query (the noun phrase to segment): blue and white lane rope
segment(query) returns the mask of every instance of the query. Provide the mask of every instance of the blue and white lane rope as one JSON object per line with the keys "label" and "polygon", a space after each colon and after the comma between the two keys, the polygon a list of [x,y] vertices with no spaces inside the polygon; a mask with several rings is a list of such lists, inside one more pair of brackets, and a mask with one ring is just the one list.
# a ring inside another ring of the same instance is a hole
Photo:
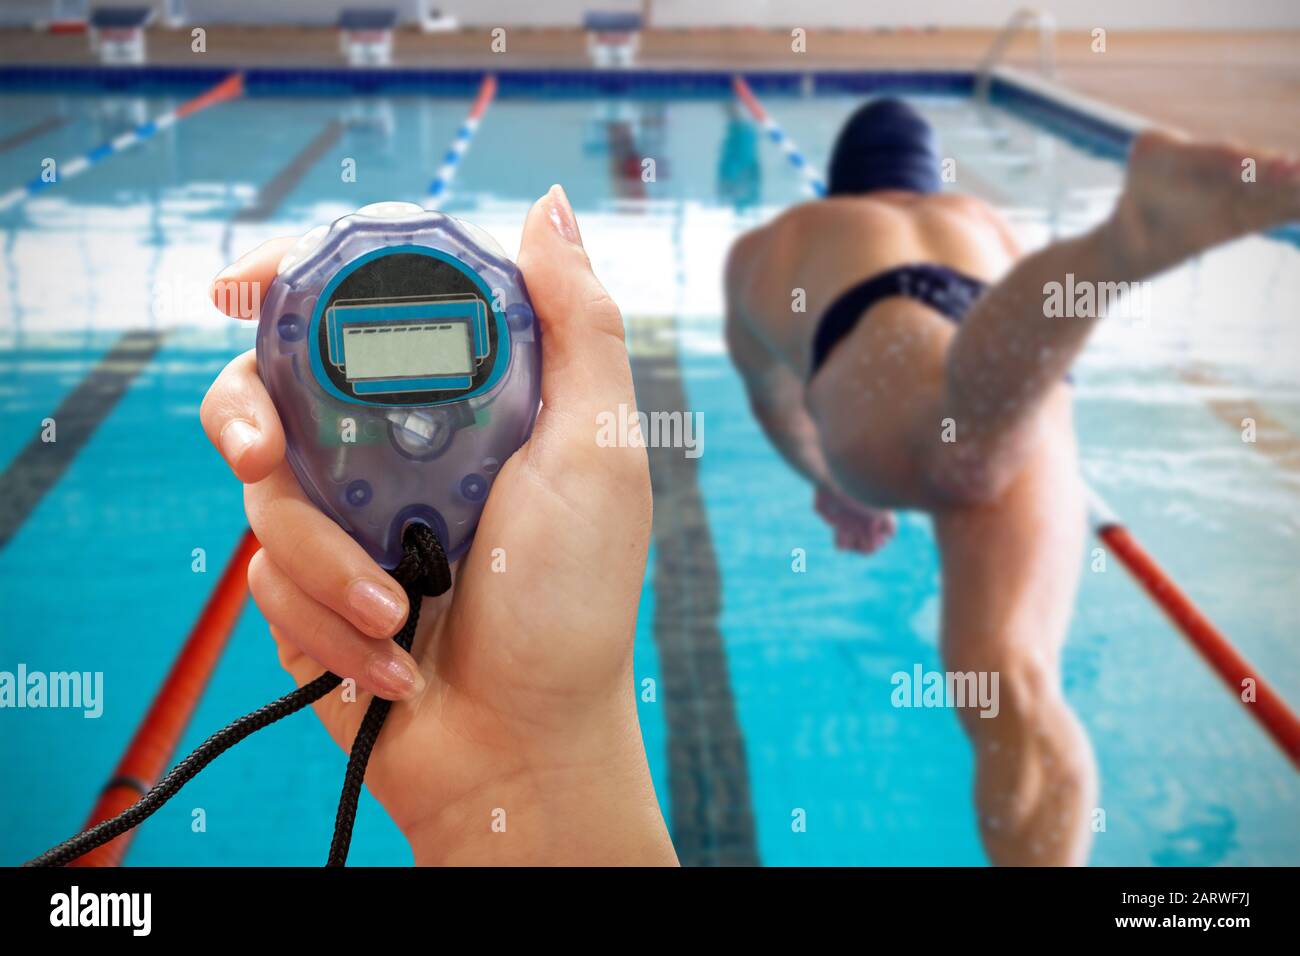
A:
{"label": "blue and white lane rope", "polygon": [[791,164],[801,176],[805,192],[820,199],[827,195],[826,183],[814,165],[809,162],[797,145],[764,108],[743,77],[738,75],[733,78],[733,87],[736,94],[765,132],[769,139],[783,150]]}
{"label": "blue and white lane rope", "polygon": [[472,142],[483,116],[496,93],[497,83],[495,76],[489,73],[484,79],[468,114],[447,151],[443,163],[429,187],[426,208],[435,209],[447,198],[450,186],[462,161]]}
{"label": "blue and white lane rope", "polygon": [[77,158],[54,166],[54,178],[47,179],[44,172],[23,185],[0,195],[0,211],[7,210],[36,195],[82,173],[109,158],[148,140],[186,117],[207,107],[243,95],[243,75],[236,72],[206,92],[171,111],[164,113],[133,128]]}

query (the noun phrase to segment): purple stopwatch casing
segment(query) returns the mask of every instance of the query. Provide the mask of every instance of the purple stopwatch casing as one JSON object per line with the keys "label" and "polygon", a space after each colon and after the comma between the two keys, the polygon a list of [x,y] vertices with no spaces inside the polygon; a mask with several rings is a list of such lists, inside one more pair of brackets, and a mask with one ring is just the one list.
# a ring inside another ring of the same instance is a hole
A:
{"label": "purple stopwatch casing", "polygon": [[284,425],[289,463],[308,496],[385,568],[394,568],[402,557],[402,533],[411,522],[425,523],[436,533],[451,561],[467,551],[494,479],[507,459],[529,437],[540,402],[540,338],[535,316],[520,271],[487,233],[472,224],[407,203],[377,203],[306,234],[283,259],[262,308],[257,335],[257,366]]}

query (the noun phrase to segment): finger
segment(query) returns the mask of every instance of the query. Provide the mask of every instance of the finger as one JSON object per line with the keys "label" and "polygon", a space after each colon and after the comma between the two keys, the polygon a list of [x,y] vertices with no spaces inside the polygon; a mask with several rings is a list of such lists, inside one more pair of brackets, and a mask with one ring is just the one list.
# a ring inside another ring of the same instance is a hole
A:
{"label": "finger", "polygon": [[277,412],[257,372],[255,351],[249,350],[231,361],[218,376],[206,394],[200,408],[200,419],[205,432],[240,481],[246,483],[260,482],[284,459],[285,437]]}
{"label": "finger", "polygon": [[323,605],[372,638],[388,638],[395,634],[407,619],[408,603],[405,595],[393,579],[341,527],[323,513],[306,497],[286,460],[265,479],[245,487],[245,508],[251,527],[272,561],[313,600]]}
{"label": "finger", "polygon": [[[372,695],[363,691],[352,697],[337,690],[317,700],[312,707],[329,734],[345,753],[350,752]],[[267,626],[276,645],[281,665],[292,677],[296,685],[300,687],[322,675],[322,666],[310,658],[277,627]]]}
{"label": "finger", "polygon": [[[349,751],[357,729],[370,699],[369,695],[361,695],[354,701],[345,698],[336,691],[316,701],[313,708],[330,735],[345,751]],[[308,656],[279,629],[273,626],[267,626],[275,643],[282,668],[290,674],[296,686],[300,687],[322,675],[322,667]]]}
{"label": "finger", "polygon": [[[269,631],[276,645],[278,657],[281,667],[291,675],[296,685],[301,686],[320,676],[322,672],[321,666],[305,654],[298,645],[289,639],[276,627],[268,624]],[[250,560],[250,579],[253,563],[261,561],[255,552],[254,558]]]}
{"label": "finger", "polygon": [[265,242],[233,263],[216,276],[211,285],[210,294],[216,307],[232,318],[251,319],[259,317],[258,309],[275,278],[280,260],[298,243],[299,237],[279,237]]}
{"label": "finger", "polygon": [[271,626],[309,658],[324,668],[344,678],[353,677],[359,687],[390,700],[404,700],[418,695],[424,686],[424,680],[412,656],[392,641],[374,641],[357,632],[348,622],[309,596],[267,556],[264,548],[256,553],[250,563],[248,575],[250,590],[259,608]]}
{"label": "finger", "polygon": [[634,408],[634,395],[620,312],[591,269],[568,199],[560,187],[555,186],[531,208],[525,223],[518,260],[542,329],[542,385],[543,415],[555,412],[580,420],[587,420],[602,410],[616,410],[620,403]]}

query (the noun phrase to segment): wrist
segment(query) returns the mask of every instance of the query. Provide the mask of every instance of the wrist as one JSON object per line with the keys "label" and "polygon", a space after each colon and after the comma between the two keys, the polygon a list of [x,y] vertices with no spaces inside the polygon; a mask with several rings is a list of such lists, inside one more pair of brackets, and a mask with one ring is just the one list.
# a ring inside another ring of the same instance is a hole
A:
{"label": "wrist", "polygon": [[629,727],[627,720],[592,723],[589,733],[573,733],[566,753],[549,747],[530,755],[511,773],[478,786],[406,832],[417,865],[677,865],[677,861],[656,799],[634,710]]}

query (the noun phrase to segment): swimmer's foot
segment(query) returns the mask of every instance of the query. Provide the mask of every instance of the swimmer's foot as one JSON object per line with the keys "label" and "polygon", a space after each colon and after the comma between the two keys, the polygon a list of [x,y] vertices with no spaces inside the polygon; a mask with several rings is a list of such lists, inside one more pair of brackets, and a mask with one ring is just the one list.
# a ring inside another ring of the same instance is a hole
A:
{"label": "swimmer's foot", "polygon": [[869,508],[859,504],[846,496],[820,485],[815,496],[815,510],[835,530],[835,546],[842,550],[855,550],[868,555],[877,551],[891,540],[896,531],[897,523],[892,511]]}
{"label": "swimmer's foot", "polygon": [[1300,158],[1224,143],[1194,142],[1168,132],[1148,131],[1138,136],[1131,151],[1124,191],[1107,226],[1117,263],[1122,271],[1142,276],[1151,275],[1207,249],[1240,236],[1300,218]]}

